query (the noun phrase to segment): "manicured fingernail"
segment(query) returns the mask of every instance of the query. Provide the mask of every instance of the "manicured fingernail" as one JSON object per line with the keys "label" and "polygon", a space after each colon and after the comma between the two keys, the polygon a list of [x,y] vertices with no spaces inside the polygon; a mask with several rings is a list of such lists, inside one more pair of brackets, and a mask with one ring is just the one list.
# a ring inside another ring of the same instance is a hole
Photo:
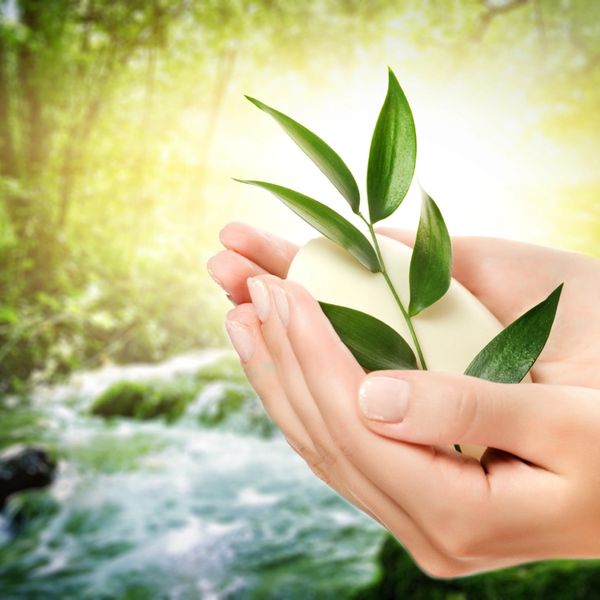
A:
{"label": "manicured fingernail", "polygon": [[247,283],[250,295],[258,316],[263,323],[268,317],[270,310],[270,295],[264,282],[255,278],[248,278]]}
{"label": "manicured fingernail", "polygon": [[402,421],[406,413],[408,406],[409,384],[405,380],[388,377],[369,377],[362,384],[359,391],[359,403],[362,411],[367,418],[378,421],[391,422],[398,422]]}
{"label": "manicured fingernail", "polygon": [[273,293],[274,301],[275,306],[278,314],[284,326],[287,327],[289,320],[289,306],[286,291],[281,287],[277,285],[271,285],[270,287]]}
{"label": "manicured fingernail", "polygon": [[210,258],[206,265],[207,271],[212,279],[222,288],[224,288],[224,286],[222,282],[217,276],[214,271],[213,267],[211,265],[211,261]]}
{"label": "manicured fingernail", "polygon": [[255,344],[253,335],[249,328],[237,321],[233,320],[227,320],[225,324],[228,335],[234,348],[243,362],[248,362],[254,353],[255,348]]}

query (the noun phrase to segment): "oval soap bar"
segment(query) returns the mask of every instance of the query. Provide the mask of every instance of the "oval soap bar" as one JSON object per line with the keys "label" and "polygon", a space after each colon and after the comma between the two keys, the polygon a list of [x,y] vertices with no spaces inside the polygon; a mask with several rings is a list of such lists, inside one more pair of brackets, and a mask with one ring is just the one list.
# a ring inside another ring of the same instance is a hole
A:
{"label": "oval soap bar", "polygon": [[[299,250],[291,265],[287,278],[303,285],[317,300],[349,307],[369,314],[383,321],[396,330],[415,351],[414,344],[405,321],[381,273],[372,273],[363,266],[346,250],[323,236],[310,241]],[[414,329],[419,340],[429,370],[462,373],[482,348],[504,328],[490,311],[460,283],[452,279],[449,290],[441,299],[412,319]],[[385,236],[377,235],[378,240],[388,274],[405,307],[409,305],[409,270],[412,248]],[[481,448],[463,447],[463,451],[479,458],[482,452]]]}

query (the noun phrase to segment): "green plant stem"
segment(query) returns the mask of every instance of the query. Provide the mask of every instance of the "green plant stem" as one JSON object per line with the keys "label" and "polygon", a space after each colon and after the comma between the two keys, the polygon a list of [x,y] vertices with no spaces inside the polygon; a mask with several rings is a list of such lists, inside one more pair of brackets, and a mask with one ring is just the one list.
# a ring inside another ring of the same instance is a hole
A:
{"label": "green plant stem", "polygon": [[423,355],[421,347],[412,323],[411,319],[406,310],[399,296],[392,283],[386,268],[374,229],[372,224],[365,218],[363,214],[359,212],[358,215],[365,223],[370,231],[371,237],[374,243],[375,250],[381,266],[382,274],[405,320],[413,341],[415,345],[420,364],[423,370],[427,370],[427,366]]}
{"label": "green plant stem", "polygon": [[[368,227],[382,271],[385,280],[396,302],[399,307],[406,322],[417,351],[422,370],[427,370],[427,366],[423,355],[422,350],[410,317],[405,309],[403,304],[389,277],[373,226],[364,216],[360,211],[358,215]],[[462,450],[459,444],[454,444],[455,452],[462,453]]]}

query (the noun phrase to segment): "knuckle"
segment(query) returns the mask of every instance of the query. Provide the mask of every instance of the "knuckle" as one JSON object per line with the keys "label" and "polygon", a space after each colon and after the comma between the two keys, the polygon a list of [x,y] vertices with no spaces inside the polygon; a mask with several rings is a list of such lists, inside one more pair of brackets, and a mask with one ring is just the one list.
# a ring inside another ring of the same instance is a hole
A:
{"label": "knuckle", "polygon": [[331,435],[333,443],[338,453],[348,459],[351,459],[354,455],[356,451],[356,445],[354,442],[352,437],[344,426],[339,424],[331,429]]}
{"label": "knuckle", "polygon": [[338,458],[334,451],[328,447],[327,448],[323,446],[317,442],[315,442],[316,451],[312,461],[311,461],[318,469],[323,470],[328,470],[334,468],[337,462]]}

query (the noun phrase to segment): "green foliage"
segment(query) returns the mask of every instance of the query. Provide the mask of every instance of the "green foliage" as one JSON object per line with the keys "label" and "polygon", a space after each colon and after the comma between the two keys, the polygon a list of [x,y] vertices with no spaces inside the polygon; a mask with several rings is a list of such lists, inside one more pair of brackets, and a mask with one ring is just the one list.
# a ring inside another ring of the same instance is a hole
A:
{"label": "green foliage", "polygon": [[[196,374],[181,376],[167,383],[159,381],[120,381],[113,384],[94,401],[90,409],[91,414],[107,418],[122,417],[140,420],[163,419],[170,423],[185,417],[196,421],[206,427],[217,427],[247,435],[271,436],[278,430],[263,409],[260,401],[248,383],[239,364],[239,360],[231,356],[224,356],[217,359],[200,368]],[[104,447],[111,437],[98,436],[85,449],[77,448],[78,457],[84,456],[96,466],[97,461],[114,471],[135,465],[134,457],[155,450],[151,437],[140,436],[139,440],[131,440],[122,452],[117,448],[109,449]]]}
{"label": "green foliage", "polygon": [[162,417],[169,421],[175,420],[181,416],[190,402],[194,399],[197,390],[189,385],[183,386],[179,383],[163,385],[157,382],[136,382],[122,381],[114,384],[110,387],[96,400],[91,408],[91,414],[106,417],[127,417],[144,420]]}
{"label": "green foliage", "polygon": [[241,182],[261,187],[269,191],[296,213],[325,236],[345,248],[368,269],[373,272],[381,271],[379,261],[373,248],[365,236],[355,226],[329,207],[305,195],[285,187],[265,182],[236,180]]}
{"label": "green foliage", "polygon": [[506,569],[475,576],[451,580],[432,579],[419,570],[410,557],[395,539],[388,537],[383,545],[379,555],[380,574],[376,582],[367,588],[356,593],[353,600],[392,600],[408,598],[416,600],[496,600],[500,598],[514,600],[546,599],[567,600],[586,600],[591,597],[590,593],[600,587],[600,561],[581,562],[577,561],[565,561],[545,562]]}
{"label": "green foliage", "polygon": [[413,351],[403,338],[392,328],[385,323],[366,313],[343,306],[320,302],[321,308],[331,323],[340,338],[352,353],[361,366],[368,371],[388,369],[417,369],[417,362]]}
{"label": "green foliage", "polygon": [[360,197],[358,186],[348,167],[334,150],[320,138],[308,129],[281,112],[276,110],[253,98],[246,96],[246,98],[260,109],[272,116],[292,139],[307,155],[328,178],[348,202],[354,213],[359,213]]}
{"label": "green foliage", "polygon": [[389,69],[388,90],[373,133],[369,155],[367,175],[367,191],[371,224],[377,222],[391,215],[400,205],[407,193],[412,181],[416,163],[416,131],[411,109],[394,73]]}
{"label": "green foliage", "polygon": [[473,360],[466,369],[465,374],[500,383],[519,383],[529,371],[545,346],[554,322],[563,285],[562,283],[544,300],[529,310],[509,325],[483,348]]}
{"label": "green foliage", "polygon": [[411,317],[417,314],[440,299],[446,292],[450,286],[452,271],[452,254],[451,241],[443,218],[439,209],[434,201],[427,194],[423,193],[422,209],[413,252],[411,258],[409,274],[410,288],[410,300],[408,312]]}
{"label": "green foliage", "polygon": [[[362,214],[358,205],[349,204],[369,229],[373,244],[353,225],[326,205],[291,189],[261,181],[235,180],[267,189],[324,235],[347,250],[372,272],[381,272],[412,336],[421,368],[428,369],[411,319],[440,299],[450,287],[452,271],[452,253],[451,240],[440,210],[431,197],[424,191],[421,215],[409,269],[410,303],[407,311],[392,283],[383,260],[373,225],[396,211],[410,188],[416,162],[416,132],[411,109],[393,71],[389,69],[388,91],[373,133],[369,157],[367,180],[370,221]],[[532,309],[494,338],[475,358],[466,370],[466,374],[500,382],[520,382],[527,373],[541,352],[548,338],[560,297],[560,286],[547,300]],[[321,302],[321,307],[342,340],[362,366],[368,370],[403,368],[418,368],[416,358],[410,347],[400,335],[386,324],[367,314],[345,307]],[[285,115],[249,97],[256,105],[276,118],[293,140],[306,150],[322,171],[335,174],[334,179],[353,178],[339,156],[317,136]]]}
{"label": "green foliage", "polygon": [[[480,66],[492,56],[496,66],[524,73],[530,87],[522,91],[547,103],[540,123],[556,140],[558,135],[586,142],[597,123],[599,12],[594,3],[575,2],[538,9],[533,2],[497,12],[478,3],[351,3],[335,0],[262,2],[153,2],[114,0],[40,2],[31,0],[0,3],[0,390],[22,390],[33,373],[38,381],[57,378],[73,369],[109,361],[157,360],[181,350],[225,340],[218,322],[223,310],[205,290],[210,285],[199,266],[207,231],[212,239],[219,222],[212,212],[216,178],[225,179],[212,163],[212,144],[234,72],[246,86],[269,67],[278,73],[304,73],[320,86],[340,70],[364,60],[365,50],[376,49],[378,63],[391,60],[414,66],[404,53],[391,54],[386,41],[392,38],[420,51],[414,55],[436,78],[435,65],[442,69],[464,55]],[[595,210],[598,181],[572,190],[579,209],[568,213],[568,230],[560,229],[560,239],[585,251],[595,251],[598,217]],[[187,134],[188,115],[207,123],[204,132]],[[596,156],[596,146],[581,144],[586,156]],[[520,69],[541,58],[542,68]],[[556,198],[542,198],[545,213]],[[508,56],[505,49],[515,47],[519,53]],[[525,195],[542,197],[538,188]],[[554,220],[565,218],[562,209]]]}

